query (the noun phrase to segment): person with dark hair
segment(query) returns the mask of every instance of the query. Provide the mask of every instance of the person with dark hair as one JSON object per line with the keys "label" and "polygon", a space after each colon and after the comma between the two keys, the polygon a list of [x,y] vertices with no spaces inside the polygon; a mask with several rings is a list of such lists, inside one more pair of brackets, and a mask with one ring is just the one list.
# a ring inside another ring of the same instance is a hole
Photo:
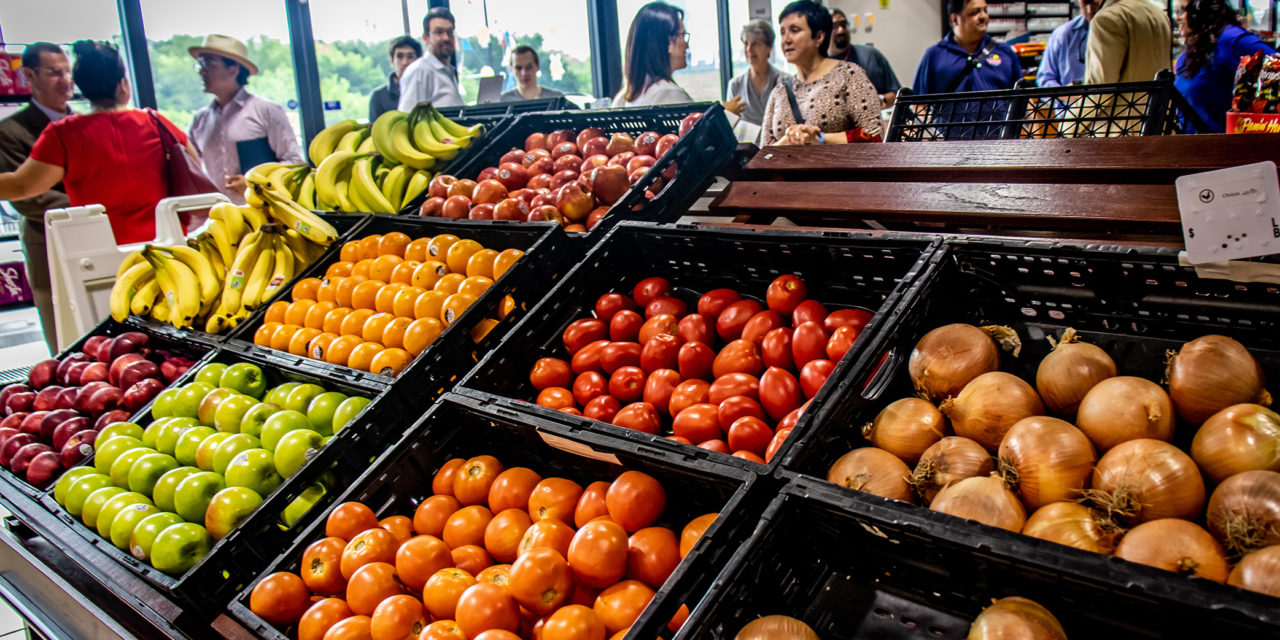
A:
{"label": "person with dark hair", "polygon": [[1149,0],[1104,0],[1091,23],[1087,44],[1084,84],[1104,84],[1152,81],[1158,72],[1168,68],[1171,55],[1171,26],[1162,1],[1158,6]]}
{"label": "person with dark hair", "polygon": [[1255,34],[1240,26],[1239,17],[1234,8],[1224,0],[1175,0],[1175,16],[1187,50],[1177,59],[1175,86],[1209,128],[1205,131],[1196,131],[1188,121],[1188,130],[1193,133],[1223,133],[1226,127],[1225,116],[1231,105],[1235,73],[1241,58],[1262,51],[1268,56],[1277,52]]}
{"label": "person with dark hair", "polygon": [[397,109],[401,93],[400,80],[407,67],[422,56],[422,46],[417,40],[408,36],[401,36],[391,41],[388,49],[392,70],[388,78],[388,82],[376,88],[370,96],[369,115],[369,123],[375,122],[382,113]]}
{"label": "person with dark hair", "polygon": [[873,46],[852,43],[848,27],[848,19],[846,14],[838,8],[832,8],[831,12],[833,28],[832,35],[828,50],[829,57],[853,63],[863,68],[882,100],[882,107],[886,108],[892,106],[901,85],[887,58]]}
{"label": "person with dark hair", "polygon": [[863,69],[852,63],[826,57],[832,28],[832,17],[826,9],[812,0],[799,0],[786,5],[779,15],[782,52],[797,71],[794,82],[780,82],[771,93],[764,115],[761,144],[842,144],[850,142],[876,141],[881,138],[883,127],[880,117],[880,99]]}
{"label": "person with dark hair", "polygon": [[509,60],[512,73],[518,86],[501,94],[500,101],[505,102],[563,97],[563,93],[554,89],[542,87],[538,84],[538,78],[540,71],[540,59],[536,50],[527,45],[520,45],[511,50]]}
{"label": "person with dark hair", "polygon": [[130,107],[131,91],[123,62],[113,45],[85,40],[73,44],[75,84],[93,109],[90,113],[65,117],[47,126],[36,141],[29,157],[13,172],[0,174],[0,200],[21,200],[37,196],[63,181],[71,207],[99,204],[105,207],[117,245],[151,241],[155,236],[155,205],[168,195],[169,188],[165,150],[159,127],[166,127],[170,137],[182,143],[193,159],[199,157],[182,131],[162,116],[150,110],[138,110]]}
{"label": "person with dark hair", "polygon": [[948,0],[948,11],[952,30],[938,43],[926,50],[919,63],[912,89],[917,94],[948,93],[1011,89],[1023,75],[1018,56],[1008,44],[996,42],[987,32],[989,19],[986,0]]}
{"label": "person with dark hair", "polygon": [[[31,88],[31,104],[0,121],[0,172],[14,171],[28,158],[37,139],[46,127],[71,115],[67,101],[74,95],[70,61],[59,46],[46,42],[38,42],[26,47],[22,55],[22,70]],[[46,210],[66,207],[70,203],[63,185],[58,183],[41,193],[11,203],[23,218],[19,233],[25,257],[27,278],[40,319],[46,343],[51,352],[57,352],[55,324],[45,239],[44,214]]]}
{"label": "person with dark hair", "polygon": [[429,10],[423,21],[424,33],[422,37],[428,53],[409,65],[400,78],[401,92],[398,107],[400,111],[408,112],[421,102],[430,102],[436,106],[458,106],[464,103],[459,88],[455,56],[457,48],[454,16],[446,7],[436,7]]}
{"label": "person with dark hair", "polygon": [[297,165],[304,161],[298,140],[282,106],[247,92],[245,88],[249,76],[258,74],[258,68],[249,60],[247,47],[243,42],[225,35],[212,34],[206,37],[202,45],[189,48],[206,91],[214,96],[212,103],[196,112],[188,133],[196,149],[202,154],[205,171],[223,194],[236,204],[245,204],[244,172],[264,161],[278,161]]}
{"label": "person with dark hair", "polygon": [[1090,23],[1104,0],[1079,0],[1081,14],[1053,29],[1041,59],[1036,78],[1038,87],[1048,87],[1066,86],[1082,82],[1084,77],[1086,49]]}
{"label": "person with dark hair", "polygon": [[764,121],[764,113],[770,96],[780,81],[791,76],[777,70],[770,62],[769,58],[775,42],[775,33],[769,22],[762,20],[755,20],[743,27],[740,38],[743,45],[744,56],[750,65],[748,70],[730,80],[727,93],[730,97],[740,99],[743,104],[741,116],[742,121],[759,127]]}
{"label": "person with dark hair", "polygon": [[613,99],[612,107],[645,106],[693,102],[692,97],[672,79],[672,73],[688,66],[688,35],[683,26],[683,10],[662,2],[651,2],[640,9],[630,26],[625,51],[624,83],[621,92]]}

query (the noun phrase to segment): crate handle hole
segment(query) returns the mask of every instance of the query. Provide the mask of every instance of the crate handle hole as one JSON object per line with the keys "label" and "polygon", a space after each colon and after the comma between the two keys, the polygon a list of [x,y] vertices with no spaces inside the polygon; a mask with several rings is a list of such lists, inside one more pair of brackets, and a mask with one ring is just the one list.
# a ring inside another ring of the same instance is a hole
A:
{"label": "crate handle hole", "polygon": [[887,610],[883,608],[877,608],[873,610],[877,616],[886,618],[891,617],[891,613]]}
{"label": "crate handle hole", "polygon": [[917,626],[917,622],[912,619],[903,617],[901,621],[904,626],[908,628],[914,628]]}

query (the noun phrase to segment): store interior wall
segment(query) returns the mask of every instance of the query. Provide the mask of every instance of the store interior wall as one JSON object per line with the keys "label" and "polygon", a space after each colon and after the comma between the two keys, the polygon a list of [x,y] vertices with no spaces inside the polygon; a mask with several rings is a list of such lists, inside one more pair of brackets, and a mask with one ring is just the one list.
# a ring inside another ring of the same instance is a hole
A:
{"label": "store interior wall", "polygon": [[[849,18],[852,43],[873,45],[887,57],[901,84],[908,87],[912,85],[916,66],[925,50],[939,40],[942,21],[942,2],[927,0],[830,0],[827,5],[843,10]],[[874,16],[874,24],[868,28],[867,14]],[[853,26],[856,15],[857,27]]]}

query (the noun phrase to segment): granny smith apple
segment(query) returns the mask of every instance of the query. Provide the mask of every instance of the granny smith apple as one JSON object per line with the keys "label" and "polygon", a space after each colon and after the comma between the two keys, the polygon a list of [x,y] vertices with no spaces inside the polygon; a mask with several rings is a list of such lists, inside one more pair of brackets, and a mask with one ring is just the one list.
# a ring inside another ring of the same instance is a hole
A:
{"label": "granny smith apple", "polygon": [[258,404],[257,400],[249,396],[241,394],[236,394],[223,400],[216,410],[213,426],[220,432],[233,433],[241,432],[240,425],[245,415],[250,408]]}
{"label": "granny smith apple", "polygon": [[144,429],[139,425],[129,422],[114,422],[104,427],[99,433],[95,442],[98,443],[104,443],[119,435],[125,435],[133,437],[141,441],[145,444],[144,435]]}
{"label": "granny smith apple", "polygon": [[158,393],[152,403],[151,414],[153,419],[159,419],[173,416],[173,403],[181,389],[177,388],[170,388]]}
{"label": "granny smith apple", "polygon": [[75,517],[81,517],[84,504],[92,493],[102,488],[113,486],[108,475],[99,473],[94,473],[83,477],[73,482],[67,489],[64,495],[65,501],[64,507],[68,513]]}
{"label": "granny smith apple", "polygon": [[330,391],[319,394],[311,400],[306,410],[306,414],[313,429],[322,435],[331,435],[333,431],[333,420],[338,407],[347,399],[346,395],[339,392]]}
{"label": "granny smith apple", "polygon": [[204,396],[197,410],[197,418],[201,424],[212,427],[215,425],[215,419],[216,413],[222,402],[228,398],[239,395],[236,391],[230,389],[220,388],[216,388]]}
{"label": "granny smith apple", "polygon": [[129,541],[129,552],[137,559],[144,562],[150,562],[150,551],[155,539],[166,528],[183,522],[181,517],[171,512],[161,511],[145,517],[135,526]]}
{"label": "granny smith apple", "polygon": [[154,504],[163,511],[175,512],[174,498],[178,484],[200,470],[190,467],[179,467],[163,474],[153,487],[151,494]]}
{"label": "granny smith apple", "polygon": [[155,451],[141,447],[137,447],[125,452],[118,456],[112,464],[109,473],[111,479],[113,484],[118,487],[127,489],[129,485],[128,480],[129,473],[134,463],[140,458]]}
{"label": "granny smith apple", "polygon": [[227,536],[247,518],[263,502],[263,498],[253,490],[243,486],[230,486],[215,494],[206,512],[205,527],[213,539],[219,540]]}
{"label": "granny smith apple", "polygon": [[368,398],[357,396],[352,396],[343,401],[338,407],[334,414],[332,421],[332,429],[334,433],[349,425],[365,408],[371,402]]}
{"label": "granny smith apple", "polygon": [[127,482],[129,490],[151,497],[158,481],[167,473],[179,467],[179,462],[172,456],[157,452],[144,454],[134,462],[127,475]]}
{"label": "granny smith apple", "polygon": [[206,509],[214,494],[226,487],[223,475],[213,472],[198,471],[184,479],[178,484],[174,494],[174,502],[175,512],[188,522],[203,522]]}
{"label": "granny smith apple", "polygon": [[311,429],[310,422],[304,413],[292,410],[283,410],[269,416],[263,426],[261,437],[263,448],[274,451],[280,439],[288,432],[299,429]]}
{"label": "granny smith apple", "polygon": [[215,432],[203,440],[200,444],[195,455],[195,466],[201,470],[210,471],[214,470],[213,458],[217,450],[221,443],[234,434],[221,432]]}
{"label": "granny smith apple", "polygon": [[115,496],[107,501],[100,510],[97,518],[96,529],[102,537],[109,538],[111,525],[115,517],[127,506],[135,504],[152,504],[151,500],[144,495],[134,492],[127,492]]}
{"label": "granny smith apple", "polygon": [[267,402],[263,402],[254,405],[247,410],[242,419],[239,426],[239,432],[249,434],[257,437],[261,437],[262,428],[266,420],[273,414],[282,410],[278,404]]}
{"label": "granny smith apple", "polygon": [[203,382],[214,387],[220,386],[220,381],[224,371],[229,367],[223,363],[214,362],[202,366],[193,379],[198,382]]}
{"label": "granny smith apple", "polygon": [[151,504],[137,503],[124,508],[115,516],[110,527],[108,536],[114,546],[122,550],[129,551],[131,537],[134,530],[139,523],[148,516],[160,512],[158,508]]}
{"label": "granny smith apple", "polygon": [[157,438],[167,424],[176,419],[173,417],[163,417],[155,420],[144,429],[141,439],[143,445],[152,448],[156,448]]}
{"label": "granny smith apple", "polygon": [[324,388],[319,385],[311,383],[305,383],[299,385],[289,392],[282,406],[286,409],[295,411],[306,414],[311,402],[314,398],[326,392]]}
{"label": "granny smith apple", "polygon": [[259,438],[248,434],[231,434],[219,444],[212,457],[213,472],[224,473],[232,459],[241,452],[262,447]]}
{"label": "granny smith apple", "polygon": [[152,565],[157,569],[172,575],[180,575],[192,568],[207,554],[214,541],[203,526],[190,522],[186,522],[173,525],[163,530],[152,544],[150,556]]}
{"label": "granny smith apple", "polygon": [[197,418],[200,404],[204,397],[215,388],[211,385],[201,382],[192,382],[182,387],[172,403],[172,414],[179,417]]}
{"label": "granny smith apple", "polygon": [[156,438],[156,450],[171,455],[175,453],[177,442],[182,433],[189,429],[199,426],[198,422],[193,418],[180,417],[172,419],[162,427]]}
{"label": "granny smith apple", "polygon": [[319,482],[308,485],[301,495],[286,506],[281,515],[281,521],[287,529],[291,527],[315,505],[327,492],[325,485]]}
{"label": "granny smith apple", "polygon": [[69,488],[77,481],[89,475],[100,475],[94,467],[90,466],[80,466],[67,471],[58,479],[54,486],[54,498],[56,503],[65,507],[66,494]]}
{"label": "granny smith apple", "polygon": [[222,374],[218,386],[233,390],[239,393],[258,399],[263,398],[266,387],[266,377],[261,368],[251,363],[242,362],[229,365]]}
{"label": "granny smith apple", "polygon": [[226,468],[225,477],[226,485],[244,487],[251,489],[263,496],[269,495],[273,491],[284,481],[275,469],[273,453],[265,449],[252,449],[241,452],[234,457]]}
{"label": "granny smith apple", "polygon": [[128,436],[118,436],[110,441],[99,445],[95,444],[94,465],[100,473],[109,474],[112,465],[117,457],[129,450],[143,446],[142,440]]}
{"label": "granny smith apple", "polygon": [[187,429],[180,434],[174,448],[174,456],[182,465],[191,466],[196,466],[196,453],[203,440],[217,432],[212,427],[203,425]]}
{"label": "granny smith apple", "polygon": [[287,478],[292,476],[323,448],[323,435],[309,429],[298,429],[287,433],[279,441],[274,452],[274,459],[275,467],[280,476]]}
{"label": "granny smith apple", "polygon": [[295,388],[301,384],[297,382],[286,382],[271,389],[262,397],[262,401],[278,405],[283,407],[288,396]]}
{"label": "granny smith apple", "polygon": [[113,485],[94,490],[85,500],[80,515],[81,521],[91,529],[96,529],[98,517],[104,505],[112,498],[127,493],[125,489]]}

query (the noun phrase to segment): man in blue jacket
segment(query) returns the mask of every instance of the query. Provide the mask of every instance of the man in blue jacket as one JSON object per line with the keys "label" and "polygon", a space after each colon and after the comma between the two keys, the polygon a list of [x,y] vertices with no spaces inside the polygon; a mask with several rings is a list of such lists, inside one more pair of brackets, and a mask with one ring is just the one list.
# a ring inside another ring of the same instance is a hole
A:
{"label": "man in blue jacket", "polygon": [[950,93],[1010,89],[1023,75],[1017,54],[1008,45],[995,42],[987,32],[988,18],[986,0],[948,0],[949,19],[954,30],[938,43],[926,50],[918,65],[912,90],[917,94]]}

